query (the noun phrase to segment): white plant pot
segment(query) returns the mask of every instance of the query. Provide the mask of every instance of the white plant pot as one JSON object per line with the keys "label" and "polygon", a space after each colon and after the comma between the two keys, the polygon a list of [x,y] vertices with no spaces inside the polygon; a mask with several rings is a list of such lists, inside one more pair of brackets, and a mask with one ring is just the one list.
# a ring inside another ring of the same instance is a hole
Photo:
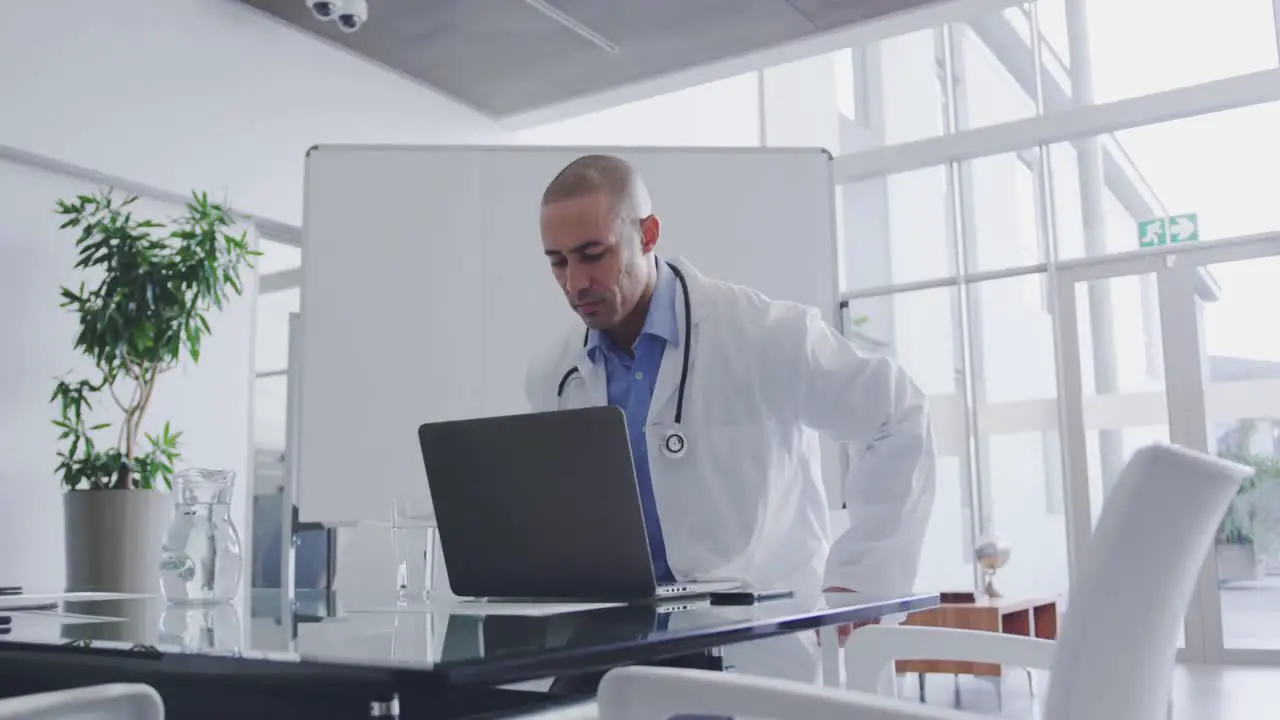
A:
{"label": "white plant pot", "polygon": [[79,490],[64,493],[66,592],[83,592],[160,593],[159,564],[162,543],[172,515],[172,499],[168,492],[149,490],[114,490]]}
{"label": "white plant pot", "polygon": [[1216,544],[1216,556],[1219,580],[1227,582],[1257,580],[1260,576],[1260,563],[1253,543],[1239,544],[1235,543],[1225,544]]}

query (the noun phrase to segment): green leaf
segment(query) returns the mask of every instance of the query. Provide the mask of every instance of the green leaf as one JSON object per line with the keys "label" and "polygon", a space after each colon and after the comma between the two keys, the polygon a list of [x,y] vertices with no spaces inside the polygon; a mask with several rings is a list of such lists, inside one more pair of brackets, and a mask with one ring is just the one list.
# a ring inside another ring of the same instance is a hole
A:
{"label": "green leaf", "polygon": [[[249,249],[247,234],[226,232],[235,222],[225,207],[209,201],[207,192],[193,190],[184,213],[167,224],[132,214],[137,195],[128,195],[118,202],[110,190],[54,202],[62,229],[74,229],[75,266],[93,273],[85,281],[59,288],[59,304],[78,318],[72,346],[92,362],[98,374],[82,380],[56,380],[49,400],[58,410],[59,441],[68,444],[58,448],[60,478],[65,486],[111,487],[124,461],[121,447],[96,448],[89,434],[110,427],[98,423],[86,428],[83,419],[106,389],[122,376],[145,383],[155,379],[160,368],[174,366],[187,356],[197,363],[212,326],[206,313],[220,309],[233,292],[242,293],[241,273],[259,253]],[[155,485],[176,460],[180,435],[168,427],[157,436],[146,436],[152,452],[129,469],[131,486]]]}

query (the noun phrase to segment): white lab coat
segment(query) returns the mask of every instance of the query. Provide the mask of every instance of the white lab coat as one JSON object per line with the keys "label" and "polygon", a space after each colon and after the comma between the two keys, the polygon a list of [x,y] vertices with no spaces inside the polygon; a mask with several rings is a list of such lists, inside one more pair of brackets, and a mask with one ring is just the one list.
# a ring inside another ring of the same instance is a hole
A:
{"label": "white lab coat", "polygon": [[[683,458],[669,459],[660,450],[663,437],[673,424],[683,347],[669,344],[662,361],[646,426],[652,483],[670,565],[678,580],[735,578],[763,588],[789,587],[802,597],[815,597],[828,585],[879,595],[912,591],[924,534],[934,499],[934,454],[924,395],[893,360],[865,356],[823,321],[817,309],[769,299],[753,290],[706,278],[685,262],[675,261],[687,280],[693,327],[686,330],[682,296],[677,297],[677,321],[682,342],[692,342],[682,428],[689,445]],[[606,405],[606,371],[590,362],[582,341],[584,329],[578,324],[530,367],[525,388],[534,411]],[[831,544],[828,500],[822,478],[818,432],[848,447],[850,469],[844,485],[850,529]],[[579,369],[557,401],[557,387],[566,370]],[[817,670],[795,668],[805,680]],[[811,633],[804,651],[814,658]],[[787,668],[799,660],[793,657],[782,662]]]}

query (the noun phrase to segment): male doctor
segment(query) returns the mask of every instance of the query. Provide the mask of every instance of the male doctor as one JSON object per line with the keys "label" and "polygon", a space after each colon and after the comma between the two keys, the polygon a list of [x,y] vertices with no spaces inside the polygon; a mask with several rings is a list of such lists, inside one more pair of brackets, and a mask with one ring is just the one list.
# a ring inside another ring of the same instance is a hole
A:
{"label": "male doctor", "polygon": [[[815,600],[822,590],[892,595],[912,591],[925,529],[934,499],[934,453],[923,393],[894,361],[865,356],[823,321],[817,309],[770,299],[750,289],[705,277],[688,264],[658,255],[661,226],[641,177],[625,160],[609,155],[586,155],[573,161],[551,180],[542,197],[540,226],[544,253],[567,301],[584,323],[569,330],[529,370],[526,389],[534,411],[613,404],[625,413],[654,566],[659,581],[733,578],[761,588],[787,588]],[[807,634],[725,648],[725,662],[746,671],[814,682],[818,672],[816,637]],[[844,484],[850,528],[832,544],[829,535],[829,505],[821,475],[818,432],[848,447],[850,470]],[[687,351],[687,377],[681,377]]]}

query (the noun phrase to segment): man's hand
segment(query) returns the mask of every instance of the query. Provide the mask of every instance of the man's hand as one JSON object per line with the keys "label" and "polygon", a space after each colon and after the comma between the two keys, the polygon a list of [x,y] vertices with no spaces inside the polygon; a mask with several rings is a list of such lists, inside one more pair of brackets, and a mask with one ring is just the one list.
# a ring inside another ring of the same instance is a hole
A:
{"label": "man's hand", "polygon": [[[841,625],[837,627],[837,634],[840,648],[844,648],[851,633],[858,628],[875,623],[875,619],[866,621]],[[825,589],[824,593],[852,593],[857,591],[842,587],[833,586]],[[819,644],[821,644],[821,636],[819,633]]]}

